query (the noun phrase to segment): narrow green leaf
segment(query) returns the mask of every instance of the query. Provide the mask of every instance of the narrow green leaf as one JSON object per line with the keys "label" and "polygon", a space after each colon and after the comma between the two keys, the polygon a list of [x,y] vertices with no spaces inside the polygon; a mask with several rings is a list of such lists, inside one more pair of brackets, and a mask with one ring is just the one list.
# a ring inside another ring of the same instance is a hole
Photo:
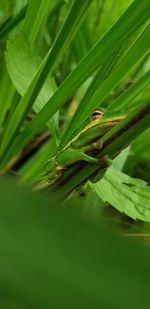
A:
{"label": "narrow green leaf", "polygon": [[113,110],[117,109],[120,110],[126,108],[127,108],[127,104],[129,103],[136,98],[137,95],[141,93],[142,90],[147,87],[150,83],[150,70],[146,73],[140,78],[131,86],[116,99],[108,108],[110,111]]}
{"label": "narrow green leaf", "polygon": [[14,17],[7,19],[9,20],[5,22],[5,24],[0,27],[0,39],[4,38],[5,34],[6,35],[16,27],[24,18],[27,10],[27,6],[26,6],[13,18]]}
{"label": "narrow green leaf", "polygon": [[[27,37],[30,44],[34,45],[34,43],[39,33],[39,31],[43,22],[44,19],[47,14],[50,7],[50,3],[49,0],[41,0],[37,6],[37,0],[30,0],[25,20],[23,25],[23,29],[22,30],[26,37]],[[51,3],[51,8],[53,8],[54,2],[54,0],[52,0]]]}
{"label": "narrow green leaf", "polygon": [[[3,122],[5,118],[7,112],[11,104],[11,102],[13,99],[15,92],[15,88],[12,83],[8,73],[6,69],[5,65],[1,68],[0,73],[0,127],[2,127]],[[8,90],[9,88],[9,92],[8,94]]]}

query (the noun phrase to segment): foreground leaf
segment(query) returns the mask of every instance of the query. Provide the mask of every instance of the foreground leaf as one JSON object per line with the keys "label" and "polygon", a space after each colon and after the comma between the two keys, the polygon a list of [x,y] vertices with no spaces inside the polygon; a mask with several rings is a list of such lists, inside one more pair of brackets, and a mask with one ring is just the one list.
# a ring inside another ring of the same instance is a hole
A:
{"label": "foreground leaf", "polygon": [[121,237],[120,238],[96,225],[66,210],[50,195],[46,197],[29,193],[25,190],[21,190],[1,181],[0,192],[1,197],[0,218],[0,265],[1,269],[0,284],[0,306],[7,309],[18,308],[35,308],[39,309],[60,308],[98,308],[109,309],[120,308],[124,309],[133,308],[140,309],[149,307],[149,300],[150,252],[147,248],[128,241]]}
{"label": "foreground leaf", "polygon": [[150,222],[150,187],[143,181],[139,179],[134,179],[118,170],[111,167],[107,171],[103,179],[95,184],[90,183],[90,186],[94,192],[95,192],[100,196],[103,201],[107,202],[113,206],[121,212],[122,212],[134,219],[144,220],[142,221]]}

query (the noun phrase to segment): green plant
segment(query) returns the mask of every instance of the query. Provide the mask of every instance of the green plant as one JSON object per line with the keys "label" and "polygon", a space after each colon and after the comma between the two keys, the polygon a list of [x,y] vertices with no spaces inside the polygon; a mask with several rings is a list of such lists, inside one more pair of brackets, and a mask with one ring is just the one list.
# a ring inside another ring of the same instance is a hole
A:
{"label": "green plant", "polygon": [[[84,123],[96,108],[104,108],[112,112],[119,110],[125,111],[127,115],[122,121],[104,134],[101,139],[103,146],[94,156],[100,164],[74,160],[72,165],[66,166],[59,180],[49,187],[49,190],[55,190],[60,197],[69,197],[71,192],[82,186],[86,197],[92,189],[102,199],[105,204],[109,203],[132,218],[150,222],[149,186],[141,180],[134,180],[124,174],[127,169],[128,159],[131,153],[124,150],[144,132],[149,129],[150,117],[149,86],[150,77],[149,64],[149,45],[150,27],[149,23],[150,5],[149,0],[124,1],[112,15],[112,21],[108,30],[107,23],[108,14],[110,4],[114,6],[114,1],[100,1],[100,6],[97,11],[97,1],[84,0],[80,1],[55,1],[43,0],[39,2],[31,0],[26,4],[25,0],[18,9],[18,1],[14,1],[14,16],[4,21],[0,29],[1,48],[3,61],[0,74],[1,83],[0,90],[0,123],[1,127],[0,152],[0,165],[1,175],[10,172],[17,174],[15,178],[18,183],[34,187],[49,175],[49,163],[55,155],[62,151],[69,141],[79,134]],[[108,182],[111,182],[111,191],[115,183],[114,179],[122,179],[118,193],[118,199],[106,198],[107,194]],[[103,163],[106,156],[114,160],[122,150],[123,154],[117,158],[119,163],[113,166],[113,170]],[[124,178],[126,182],[126,191],[130,194],[133,208],[131,213],[128,201],[124,197]],[[83,186],[88,179],[98,182]],[[146,195],[146,203],[142,202],[142,194]],[[103,185],[103,192],[97,189]],[[55,178],[55,173],[50,173]],[[122,170],[125,164],[126,170]]]}
{"label": "green plant", "polygon": [[[149,308],[149,249],[145,245],[149,245],[150,200],[149,174],[150,170],[150,115],[149,86],[150,78],[149,47],[150,28],[149,24],[150,8],[150,0],[126,0],[122,1],[108,0],[40,0],[0,0],[0,185],[0,269],[0,307],[5,308],[40,308],[44,309],[53,308]],[[103,223],[119,230],[119,236],[114,233],[113,229],[104,229]],[[141,238],[144,244],[138,245],[132,238]]]}

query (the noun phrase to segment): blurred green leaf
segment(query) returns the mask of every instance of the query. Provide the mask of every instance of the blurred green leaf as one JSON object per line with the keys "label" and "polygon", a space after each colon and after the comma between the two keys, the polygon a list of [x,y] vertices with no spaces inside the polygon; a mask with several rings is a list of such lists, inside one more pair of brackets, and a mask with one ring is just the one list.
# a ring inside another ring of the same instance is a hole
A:
{"label": "blurred green leaf", "polygon": [[[114,0],[97,0],[96,2],[95,0],[96,11],[97,15],[99,14],[97,13],[102,14],[99,16],[97,16],[97,24],[95,21],[96,30],[95,28],[93,31],[101,32],[99,33],[102,34],[106,32],[112,25],[116,20],[133,1],[132,0],[118,1],[117,2]],[[95,9],[93,13],[95,15],[92,17],[96,17],[95,11]],[[99,4],[99,12],[98,11],[98,9],[97,8]],[[101,8],[100,6],[101,3]]]}
{"label": "blurred green leaf", "polygon": [[0,39],[1,39],[11,31],[12,31],[14,27],[15,27],[22,21],[25,16],[27,8],[27,6],[24,7],[24,8],[20,10],[18,14],[13,18],[13,17],[8,18],[5,23],[0,26]]}
{"label": "blurred green leaf", "polygon": [[90,183],[90,187],[91,187],[93,191],[97,193],[103,201],[107,202],[113,206],[121,212],[125,213],[125,214],[134,219],[142,220],[146,222],[150,222],[150,187],[143,181],[139,179],[134,179],[118,170],[111,167],[107,171],[103,179],[95,184]]}
{"label": "blurred green leaf", "polygon": [[150,155],[150,129],[148,129],[136,139],[131,148],[131,152],[130,155],[132,159],[133,163],[133,164],[138,162],[137,161],[141,158],[140,157],[146,156],[144,157],[149,157]]}
{"label": "blurred green leaf", "polygon": [[19,184],[21,183],[31,186],[35,185],[37,182],[41,180],[41,179],[45,174],[47,169],[47,165],[46,163],[51,157],[55,155],[56,151],[56,144],[54,139],[51,139],[46,142],[29,160],[28,158],[27,162],[19,169]]}
{"label": "blurred green leaf", "polygon": [[35,308],[39,309],[58,308],[102,308],[111,309],[118,308],[127,309],[134,306],[138,309],[144,308],[148,308],[149,300],[150,251],[143,246],[138,245],[133,242],[117,236],[111,231],[104,230],[96,225],[71,212],[60,205],[60,201],[49,195],[44,197],[37,194],[30,193],[25,190],[13,187],[7,182],[1,182],[0,191],[1,196],[0,219],[0,267],[1,271],[0,282],[0,304],[2,308]]}

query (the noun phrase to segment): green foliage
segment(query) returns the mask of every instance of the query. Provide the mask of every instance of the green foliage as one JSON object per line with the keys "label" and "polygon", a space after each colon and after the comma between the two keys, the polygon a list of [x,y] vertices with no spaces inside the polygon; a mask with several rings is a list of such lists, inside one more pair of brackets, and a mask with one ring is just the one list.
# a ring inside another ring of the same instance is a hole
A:
{"label": "green foliage", "polygon": [[[105,0],[97,1],[84,0],[80,1],[76,0],[70,1],[43,0],[39,2],[35,0],[25,1],[14,0],[8,5],[3,0],[0,9],[1,18],[0,25],[0,55],[2,64],[0,68],[0,168],[1,175],[7,172],[15,173],[17,182],[32,187],[45,182],[45,186],[49,185],[49,176],[54,184],[49,190],[55,190],[62,197],[69,197],[71,192],[75,191],[85,183],[90,176],[92,180],[98,171],[101,179],[97,184],[91,185],[100,187],[97,193],[105,201],[120,211],[133,218],[149,222],[149,204],[148,200],[149,188],[142,180],[132,179],[131,176],[135,176],[135,169],[145,161],[148,169],[150,165],[149,152],[149,127],[150,119],[149,84],[150,80],[149,59],[150,50],[149,46],[150,28],[149,24],[150,8],[150,0],[123,1]],[[70,156],[66,161],[65,152],[67,143],[73,144],[73,138],[80,137],[80,133],[93,112],[97,108],[104,108],[113,113],[120,110],[127,116],[114,126],[102,132],[102,127],[99,135],[101,147],[95,150],[92,138],[86,137],[88,144],[80,149],[69,149]],[[122,155],[118,159],[120,172],[110,168],[104,177],[104,173],[108,167],[105,158],[115,159],[122,150]],[[148,176],[143,173],[139,176],[149,182]],[[125,198],[124,191],[130,196],[130,202]],[[146,202],[142,201],[142,191],[144,191]],[[54,162],[54,170],[50,170],[51,162]],[[58,160],[63,157],[63,164]],[[110,191],[106,199],[106,191]],[[126,153],[124,150],[131,145]],[[147,208],[144,212],[145,203]]]}

